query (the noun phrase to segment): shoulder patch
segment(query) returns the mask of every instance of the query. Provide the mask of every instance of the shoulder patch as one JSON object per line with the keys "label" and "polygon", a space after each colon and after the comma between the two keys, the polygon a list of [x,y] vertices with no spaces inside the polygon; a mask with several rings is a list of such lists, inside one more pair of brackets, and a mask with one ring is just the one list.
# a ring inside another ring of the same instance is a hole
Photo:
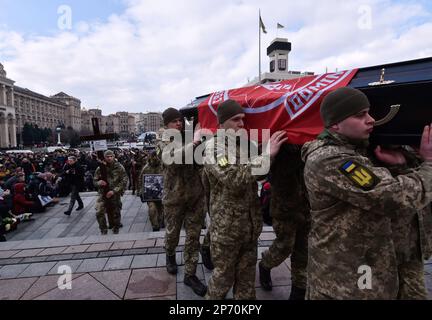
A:
{"label": "shoulder patch", "polygon": [[355,186],[359,187],[362,189],[367,191],[372,189],[379,183],[379,178],[369,169],[361,165],[354,161],[347,161],[338,169],[353,182]]}
{"label": "shoulder patch", "polygon": [[221,167],[226,167],[229,163],[226,157],[224,155],[222,158],[221,156],[218,160],[218,165]]}

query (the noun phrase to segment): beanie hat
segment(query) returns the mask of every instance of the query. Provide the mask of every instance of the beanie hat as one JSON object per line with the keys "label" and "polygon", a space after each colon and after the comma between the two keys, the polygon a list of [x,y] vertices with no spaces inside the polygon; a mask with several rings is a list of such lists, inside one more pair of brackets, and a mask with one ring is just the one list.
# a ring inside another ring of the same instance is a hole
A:
{"label": "beanie hat", "polygon": [[370,107],[370,103],[366,95],[362,92],[360,90],[348,87],[342,87],[328,94],[322,101],[320,111],[322,119],[326,128],[342,121],[349,117],[358,113],[361,111]]}
{"label": "beanie hat", "polygon": [[217,113],[218,120],[219,124],[222,124],[227,120],[238,114],[244,114],[244,110],[243,109],[238,102],[230,99],[223,102],[218,106]]}
{"label": "beanie hat", "polygon": [[104,153],[105,158],[107,156],[115,156],[113,151],[111,150],[106,150]]}
{"label": "beanie hat", "polygon": [[179,118],[182,118],[182,114],[177,110],[174,108],[169,108],[165,110],[162,115],[164,123],[165,126],[169,124],[172,121]]}

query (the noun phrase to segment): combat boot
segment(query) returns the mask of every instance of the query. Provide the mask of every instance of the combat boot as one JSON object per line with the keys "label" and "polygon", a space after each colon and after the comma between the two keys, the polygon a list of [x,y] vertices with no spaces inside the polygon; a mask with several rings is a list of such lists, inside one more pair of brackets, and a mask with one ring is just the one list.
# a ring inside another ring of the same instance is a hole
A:
{"label": "combat boot", "polygon": [[119,228],[117,227],[113,227],[113,234],[118,234],[119,232]]}
{"label": "combat boot", "polygon": [[167,253],[166,258],[166,268],[168,273],[173,274],[177,274],[177,269],[176,256],[175,254],[171,256],[170,257]]}
{"label": "combat boot", "polygon": [[297,300],[297,301],[301,300],[305,300],[306,289],[301,288],[294,286],[293,285],[291,289],[291,293],[289,299],[290,300]]}
{"label": "combat boot", "polygon": [[267,291],[271,291],[272,289],[271,270],[264,267],[260,261],[259,266],[259,277],[262,288]]}
{"label": "combat boot", "polygon": [[202,259],[202,261],[204,265],[208,270],[212,270],[214,269],[214,265],[213,265],[210,252],[210,248],[208,247],[201,246],[200,251]]}
{"label": "combat boot", "polygon": [[105,229],[101,229],[101,234],[103,235],[107,235],[107,230]]}
{"label": "combat boot", "polygon": [[207,291],[207,286],[203,285],[201,281],[195,276],[197,275],[185,275],[184,280],[184,284],[190,287],[191,287],[195,294],[196,294],[199,296],[204,297]]}

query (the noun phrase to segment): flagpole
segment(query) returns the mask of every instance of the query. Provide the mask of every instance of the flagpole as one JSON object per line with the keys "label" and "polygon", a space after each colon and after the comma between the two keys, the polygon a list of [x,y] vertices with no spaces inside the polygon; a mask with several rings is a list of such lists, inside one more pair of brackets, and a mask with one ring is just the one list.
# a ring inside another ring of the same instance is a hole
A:
{"label": "flagpole", "polygon": [[259,30],[259,84],[261,84],[261,25],[260,8],[259,10],[259,24],[258,22]]}

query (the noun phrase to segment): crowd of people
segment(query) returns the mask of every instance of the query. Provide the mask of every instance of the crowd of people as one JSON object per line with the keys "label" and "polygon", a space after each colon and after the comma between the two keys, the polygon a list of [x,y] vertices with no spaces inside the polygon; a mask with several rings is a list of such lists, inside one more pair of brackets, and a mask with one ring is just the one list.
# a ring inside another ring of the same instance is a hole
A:
{"label": "crowd of people", "polygon": [[[70,151],[58,150],[54,152],[47,152],[0,154],[0,241],[7,241],[6,234],[19,228],[19,224],[37,219],[37,214],[45,211],[47,207],[54,206],[59,202],[59,198],[65,197],[71,194],[71,202],[65,214],[70,216],[75,200],[78,201],[78,211],[83,208],[83,204],[79,196],[79,192],[96,190],[93,179],[96,170],[99,165],[99,161],[95,153],[71,149]],[[134,194],[138,187],[138,175],[142,166],[142,162],[147,156],[148,152],[144,150],[132,149],[123,150],[117,149],[115,153],[118,160],[125,168],[129,179],[128,187]]]}

